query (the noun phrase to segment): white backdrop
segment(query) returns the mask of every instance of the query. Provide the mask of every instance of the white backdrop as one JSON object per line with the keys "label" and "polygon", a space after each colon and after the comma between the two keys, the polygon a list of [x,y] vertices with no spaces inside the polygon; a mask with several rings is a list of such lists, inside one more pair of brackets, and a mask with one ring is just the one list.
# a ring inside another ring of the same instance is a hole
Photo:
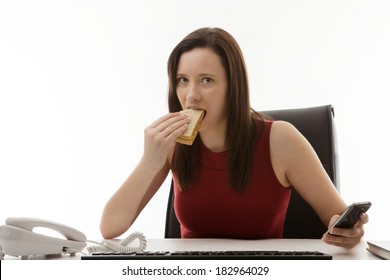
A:
{"label": "white backdrop", "polygon": [[[170,51],[185,35],[200,27],[217,26],[228,30],[238,41],[246,58],[250,80],[252,106],[259,110],[301,107],[331,104],[335,106],[340,158],[341,193],[347,203],[369,199],[373,204],[369,212],[371,221],[366,228],[366,239],[388,239],[390,235],[389,206],[388,159],[390,155],[388,125],[390,119],[386,95],[390,90],[390,2],[371,0],[292,1],[288,0],[267,1],[237,0],[212,1],[208,0],[187,1],[171,0],[159,1],[91,0],[57,1],[0,1],[0,225],[9,216],[39,217],[64,223],[80,229],[90,238],[100,238],[99,225],[102,210],[107,200],[127,177],[140,158],[143,148],[143,129],[157,118],[167,112],[167,85],[166,62]],[[128,232],[140,230],[149,238],[163,238],[166,206],[169,184],[168,179]]]}

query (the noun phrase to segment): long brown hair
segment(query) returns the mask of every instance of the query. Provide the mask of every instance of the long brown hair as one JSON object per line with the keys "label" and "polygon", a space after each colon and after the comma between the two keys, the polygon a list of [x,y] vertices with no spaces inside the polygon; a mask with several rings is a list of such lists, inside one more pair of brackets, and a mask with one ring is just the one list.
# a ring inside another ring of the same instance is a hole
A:
{"label": "long brown hair", "polygon": [[[228,156],[229,186],[237,191],[242,191],[246,186],[250,180],[254,146],[258,135],[257,131],[258,121],[261,115],[254,113],[250,106],[249,95],[249,89],[245,62],[239,46],[234,38],[227,32],[219,28],[201,28],[187,35],[173,50],[168,60],[168,71],[169,81],[168,98],[169,112],[176,112],[182,110],[176,91],[177,83],[177,71],[180,58],[182,54],[195,48],[211,48],[220,58],[225,71],[228,82],[226,103],[227,113],[227,127],[225,139]],[[193,145],[189,146],[180,144],[176,144],[171,170],[177,175],[181,189],[186,190],[196,181],[199,165],[200,140],[198,136]]]}

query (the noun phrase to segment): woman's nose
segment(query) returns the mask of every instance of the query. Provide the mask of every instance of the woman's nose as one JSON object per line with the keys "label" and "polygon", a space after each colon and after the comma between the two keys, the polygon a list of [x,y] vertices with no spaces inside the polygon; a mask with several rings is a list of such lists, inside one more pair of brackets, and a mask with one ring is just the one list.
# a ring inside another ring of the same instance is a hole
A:
{"label": "woman's nose", "polygon": [[191,84],[188,88],[187,94],[186,97],[187,100],[192,102],[199,101],[200,99],[200,95],[196,86],[197,85]]}

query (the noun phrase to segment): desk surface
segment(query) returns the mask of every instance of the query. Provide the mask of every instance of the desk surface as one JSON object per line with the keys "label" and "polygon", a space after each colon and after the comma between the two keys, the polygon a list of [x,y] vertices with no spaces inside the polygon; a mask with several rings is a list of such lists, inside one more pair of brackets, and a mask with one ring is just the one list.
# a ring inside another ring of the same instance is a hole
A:
{"label": "desk surface", "polygon": [[[148,239],[146,250],[153,251],[174,251],[197,250],[212,250],[216,251],[239,250],[275,250],[286,251],[293,250],[300,251],[304,250],[313,251],[320,251],[332,255],[334,260],[376,260],[380,259],[366,250],[368,244],[364,241],[361,242],[352,249],[346,249],[329,245],[318,239],[275,239],[253,240],[219,239]],[[29,259],[59,259],[63,260],[80,259],[81,253],[79,253],[74,256],[70,256],[66,254],[55,256],[30,256]],[[5,259],[21,259],[11,256],[6,256]],[[87,253],[87,249],[84,249],[83,253]],[[96,245],[90,243],[87,245],[89,246]]]}
{"label": "desk surface", "polygon": [[376,260],[380,259],[366,250],[368,244],[364,241],[361,242],[352,249],[346,249],[329,245],[318,239],[275,239],[253,240],[212,239],[149,239],[146,250],[156,251],[157,250],[177,251],[190,250],[247,250],[275,250],[286,251],[293,250],[300,251],[304,250],[313,251],[320,251],[332,255],[334,260]]}

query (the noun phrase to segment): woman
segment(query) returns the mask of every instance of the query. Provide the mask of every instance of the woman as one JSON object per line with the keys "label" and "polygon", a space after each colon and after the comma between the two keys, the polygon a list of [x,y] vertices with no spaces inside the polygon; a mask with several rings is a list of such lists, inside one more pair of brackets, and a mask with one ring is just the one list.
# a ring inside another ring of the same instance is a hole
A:
{"label": "woman", "polygon": [[[182,237],[247,238],[281,238],[292,185],[312,207],[325,225],[331,225],[346,207],[307,140],[290,124],[282,121],[267,121],[251,109],[245,63],[238,44],[230,34],[220,28],[202,28],[191,33],[180,42],[171,53],[168,62],[169,88],[169,114],[160,118],[145,129],[144,152],[139,164],[119,189],[108,202],[104,210],[101,223],[101,231],[104,238],[112,238],[120,235],[128,229],[165,180],[171,170],[175,185],[175,208],[181,227]],[[364,234],[363,226],[368,220],[367,214],[362,214],[360,221],[353,228],[345,229],[336,228],[322,237],[326,243],[348,248],[355,246]],[[198,136],[192,146],[178,144],[174,140],[185,131],[189,119],[177,112],[185,108],[203,109],[206,114],[201,124]]]}

